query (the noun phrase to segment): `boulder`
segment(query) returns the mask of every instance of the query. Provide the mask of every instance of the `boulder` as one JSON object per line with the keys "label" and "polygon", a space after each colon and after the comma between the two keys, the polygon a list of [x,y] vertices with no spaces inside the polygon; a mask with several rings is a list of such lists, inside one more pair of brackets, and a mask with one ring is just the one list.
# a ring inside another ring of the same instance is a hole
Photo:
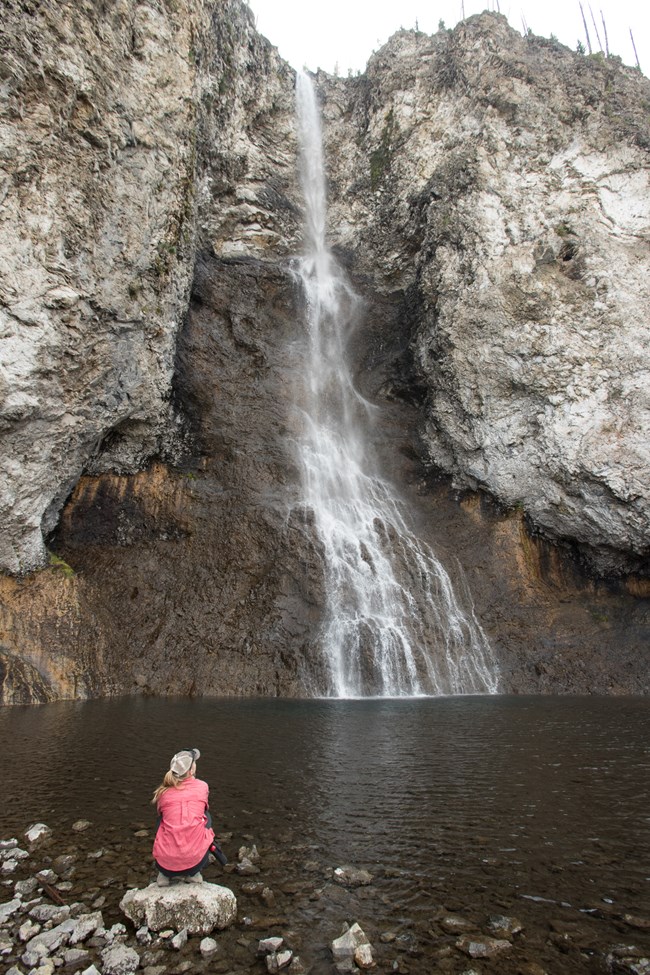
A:
{"label": "boulder", "polygon": [[224,929],[233,923],[236,917],[237,905],[235,896],[230,889],[214,884],[205,883],[200,885],[175,885],[160,888],[154,883],[143,889],[128,890],[119,905],[130,920],[139,925],[146,924],[149,929],[158,932],[166,928],[173,928],[176,932],[186,928],[189,933],[210,934],[215,928]]}

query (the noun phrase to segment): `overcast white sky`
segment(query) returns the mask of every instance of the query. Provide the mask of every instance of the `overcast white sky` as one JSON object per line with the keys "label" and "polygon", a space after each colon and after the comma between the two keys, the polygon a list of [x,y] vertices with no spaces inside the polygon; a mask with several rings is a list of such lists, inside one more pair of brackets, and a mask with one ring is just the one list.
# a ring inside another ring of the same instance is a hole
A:
{"label": "overcast white sky", "polygon": [[[322,0],[318,4],[305,0],[247,0],[257,20],[258,30],[277,46],[282,56],[296,68],[323,69],[332,73],[337,65],[339,74],[363,70],[370,55],[398,29],[418,27],[428,33],[436,33],[440,18],[451,28],[462,18],[462,2],[466,18],[485,9],[496,9],[497,0]],[[591,6],[604,48],[601,11],[606,23],[610,53],[619,55],[628,66],[636,63],[629,31],[631,27],[642,68],[647,75],[650,65],[650,0],[591,0]],[[552,34],[575,51],[578,38],[587,46],[578,0],[498,0],[501,12],[507,16],[511,26],[522,31],[522,17],[533,33],[548,37]],[[599,48],[589,9],[589,0],[582,0],[594,51]]]}

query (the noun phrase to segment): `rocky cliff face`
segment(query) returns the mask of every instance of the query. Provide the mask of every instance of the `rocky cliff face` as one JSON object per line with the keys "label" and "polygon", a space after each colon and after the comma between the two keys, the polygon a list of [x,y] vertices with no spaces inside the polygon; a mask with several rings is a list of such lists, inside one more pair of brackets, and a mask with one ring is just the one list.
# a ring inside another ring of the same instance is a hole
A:
{"label": "rocky cliff face", "polygon": [[[302,694],[319,688],[318,636],[323,605],[321,555],[299,501],[294,398],[303,318],[289,260],[300,241],[292,71],[253,27],[248,9],[235,0],[116,0],[112,4],[24,2],[7,4],[3,24],[0,279],[1,568],[0,587],[0,699],[6,703],[123,693]],[[476,611],[500,661],[504,691],[647,692],[647,594],[648,483],[646,362],[649,246],[647,80],[611,62],[586,59],[539,39],[522,39],[497,15],[484,15],[432,38],[400,31],[356,80],[319,77],[331,176],[331,228],[341,258],[367,302],[365,321],[350,345],[359,385],[377,407],[376,445],[389,476],[400,485],[422,535],[439,553],[461,591],[467,582]],[[609,574],[637,568],[639,575],[607,584],[582,573],[575,552]],[[530,525],[574,547],[557,550],[528,532]],[[55,553],[49,567],[24,575],[47,560],[44,538]],[[433,474],[451,474],[454,489]]]}
{"label": "rocky cliff face", "polygon": [[386,292],[407,291],[415,309],[414,376],[425,392],[422,432],[429,463],[453,475],[456,486],[485,489],[507,505],[521,507],[547,536],[575,540],[591,563],[605,573],[648,566],[650,455],[648,451],[650,259],[650,86],[647,79],[613,61],[580,56],[548,40],[521,37],[501,16],[486,14],[432,37],[401,31],[371,60],[366,75],[351,84],[323,79],[333,181],[332,233]]}
{"label": "rocky cliff face", "polygon": [[0,370],[0,429],[2,433],[0,511],[3,526],[0,568],[23,573],[45,561],[43,538],[55,527],[62,505],[83,472],[138,471],[151,456],[177,454],[180,431],[170,401],[177,333],[186,313],[197,244],[209,243],[216,253],[248,253],[286,246],[284,234],[295,232],[295,205],[286,199],[287,183],[293,183],[291,70],[254,30],[249,10],[238,2],[118,0],[109,4],[15,2],[5,5],[2,25],[2,148],[0,152],[0,322],[2,329],[2,364]]}

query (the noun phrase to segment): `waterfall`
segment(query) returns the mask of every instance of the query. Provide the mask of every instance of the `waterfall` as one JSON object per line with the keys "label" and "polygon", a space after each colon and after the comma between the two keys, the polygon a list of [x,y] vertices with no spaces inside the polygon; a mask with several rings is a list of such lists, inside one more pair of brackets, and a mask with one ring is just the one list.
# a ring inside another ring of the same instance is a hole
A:
{"label": "waterfall", "polygon": [[449,576],[432,551],[411,531],[404,505],[392,486],[381,475],[367,436],[375,409],[355,389],[346,347],[362,306],[326,243],[326,192],[320,115],[313,86],[307,74],[298,73],[296,94],[300,150],[300,171],[305,203],[305,252],[297,267],[306,303],[307,350],[305,355],[303,432],[298,448],[303,478],[303,503],[323,556],[326,609],[321,639],[328,670],[327,693],[339,697],[432,695],[497,692],[498,680],[490,646],[470,608],[463,612]]}

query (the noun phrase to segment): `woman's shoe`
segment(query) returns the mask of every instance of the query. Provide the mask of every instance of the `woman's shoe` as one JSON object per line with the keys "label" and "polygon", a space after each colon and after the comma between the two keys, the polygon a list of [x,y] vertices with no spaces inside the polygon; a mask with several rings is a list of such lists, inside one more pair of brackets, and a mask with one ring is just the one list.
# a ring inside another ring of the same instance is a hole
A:
{"label": "woman's shoe", "polygon": [[186,876],[184,879],[186,883],[196,884],[200,884],[204,882],[202,875],[200,872],[190,876]]}
{"label": "woman's shoe", "polygon": [[161,872],[159,872],[157,878],[156,882],[157,886],[161,887],[170,886],[170,879]]}

